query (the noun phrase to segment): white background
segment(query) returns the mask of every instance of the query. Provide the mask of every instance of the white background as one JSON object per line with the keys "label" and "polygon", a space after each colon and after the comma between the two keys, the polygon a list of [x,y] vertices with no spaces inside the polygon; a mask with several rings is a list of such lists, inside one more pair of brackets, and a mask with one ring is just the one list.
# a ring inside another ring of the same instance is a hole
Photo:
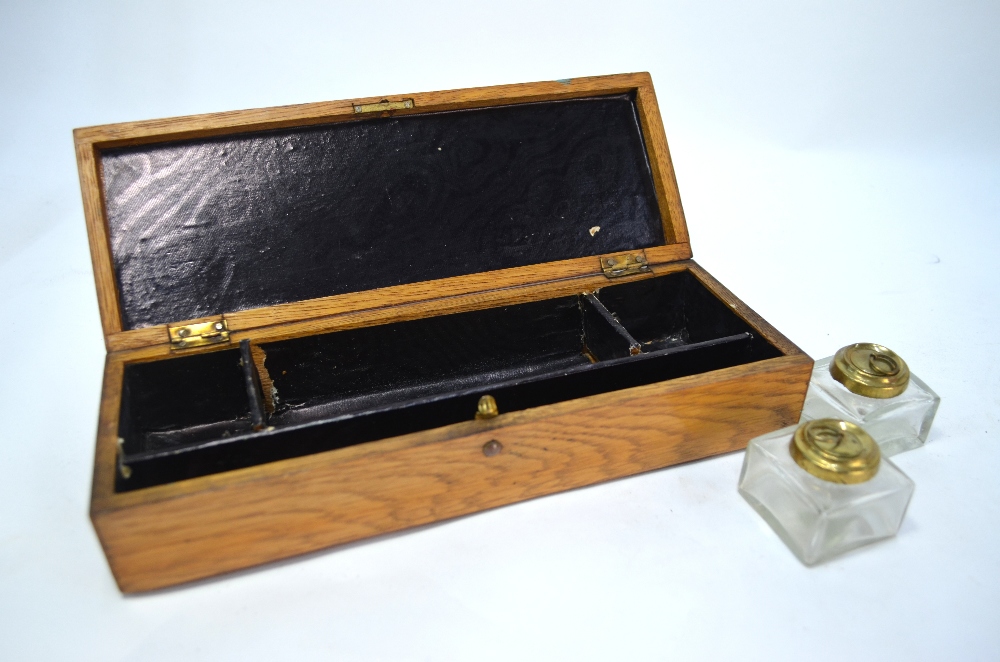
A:
{"label": "white background", "polygon": [[[962,1],[565,3],[534,1],[501,4],[353,2],[338,3],[3,3],[0,7],[0,574],[0,660],[334,659],[338,660],[685,659],[997,659],[1000,655],[1000,225],[1000,3]],[[850,342],[874,340],[895,348],[944,399],[928,445],[896,459],[918,487],[899,537],[812,569],[805,569],[735,491],[742,452],[521,504],[186,587],[130,598],[118,593],[86,515],[104,353],[70,135],[76,126],[222,110],[644,70],[652,73],[674,159],[697,261],[817,359]]]}

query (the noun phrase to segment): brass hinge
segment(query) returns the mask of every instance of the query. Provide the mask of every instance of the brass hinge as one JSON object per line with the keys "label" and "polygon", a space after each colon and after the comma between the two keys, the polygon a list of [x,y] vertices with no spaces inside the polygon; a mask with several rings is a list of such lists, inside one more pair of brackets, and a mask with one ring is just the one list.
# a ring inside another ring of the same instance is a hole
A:
{"label": "brass hinge", "polygon": [[355,113],[366,113],[387,111],[396,110],[410,109],[414,107],[414,103],[412,99],[407,99],[400,101],[395,101],[391,102],[387,100],[383,100],[377,103],[361,104],[352,105]]}
{"label": "brass hinge", "polygon": [[227,320],[221,319],[219,320],[179,326],[168,327],[170,342],[172,350],[186,349],[200,346],[230,342],[230,337]]}
{"label": "brass hinge", "polygon": [[651,272],[645,255],[643,251],[638,252],[619,254],[600,258],[601,267],[605,276],[611,279],[639,273]]}

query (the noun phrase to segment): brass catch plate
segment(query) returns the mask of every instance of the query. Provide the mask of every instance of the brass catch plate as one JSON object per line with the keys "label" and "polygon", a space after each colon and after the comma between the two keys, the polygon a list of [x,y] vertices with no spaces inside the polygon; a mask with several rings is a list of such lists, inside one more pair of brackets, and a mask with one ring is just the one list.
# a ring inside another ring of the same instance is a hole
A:
{"label": "brass catch plate", "polygon": [[610,279],[640,273],[648,273],[650,270],[647,259],[643,251],[626,253],[599,258],[604,275]]}
{"label": "brass catch plate", "polygon": [[366,113],[410,109],[414,107],[414,103],[412,99],[407,99],[400,101],[393,101],[383,100],[377,103],[361,104],[355,104],[353,107],[355,113]]}
{"label": "brass catch plate", "polygon": [[226,320],[220,320],[180,326],[168,327],[171,349],[175,350],[192,348],[206,345],[230,342],[230,336]]}

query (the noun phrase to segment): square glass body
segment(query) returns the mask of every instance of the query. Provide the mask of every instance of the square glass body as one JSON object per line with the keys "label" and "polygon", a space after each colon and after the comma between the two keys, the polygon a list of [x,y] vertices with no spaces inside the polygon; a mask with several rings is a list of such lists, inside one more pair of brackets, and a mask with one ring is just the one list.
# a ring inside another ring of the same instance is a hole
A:
{"label": "square glass body", "polygon": [[924,382],[911,373],[909,384],[904,392],[895,397],[883,399],[854,394],[831,376],[830,367],[833,357],[828,357],[815,363],[800,422],[824,418],[831,418],[848,421],[859,425],[878,443],[883,456],[889,456],[921,446],[926,442],[940,399]]}
{"label": "square glass body", "polygon": [[804,564],[813,565],[855,548],[895,535],[899,528],[914,489],[914,483],[892,463],[883,457],[876,475],[867,481],[855,484],[839,484],[815,477],[799,466],[792,457],[789,448],[796,426],[791,426],[753,439],[748,446],[739,482],[739,492],[769,524]]}

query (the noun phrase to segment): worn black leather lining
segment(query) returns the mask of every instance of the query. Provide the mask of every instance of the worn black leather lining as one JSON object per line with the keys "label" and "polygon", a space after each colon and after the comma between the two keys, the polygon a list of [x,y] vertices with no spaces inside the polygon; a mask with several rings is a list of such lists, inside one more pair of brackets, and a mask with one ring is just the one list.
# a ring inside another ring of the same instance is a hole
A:
{"label": "worn black leather lining", "polygon": [[664,235],[634,99],[623,95],[442,113],[361,120],[337,124],[105,150],[101,156],[105,199],[124,330],[312,298],[664,244]]}
{"label": "worn black leather lining", "polygon": [[[597,302],[574,296],[266,343],[266,366],[276,390],[277,405],[263,432],[250,432],[254,394],[248,395],[238,349],[233,349],[127,366],[119,434],[125,438],[125,460],[132,470],[132,478],[117,480],[117,489],[124,491],[433,428],[474,418],[478,396],[487,393],[496,396],[501,412],[515,411],[780,356],[779,352],[688,272],[678,273],[606,287],[597,293]],[[584,354],[587,343],[593,344],[594,363]],[[643,352],[633,357],[628,350],[637,341]],[[605,305],[607,314],[595,314],[595,305]]]}
{"label": "worn black leather lining", "polygon": [[127,454],[173,447],[177,445],[225,437],[251,430],[250,408],[238,349],[225,350],[125,366],[118,435],[126,441],[124,447]]}
{"label": "worn black leather lining", "polygon": [[542,373],[589,362],[582,353],[581,315],[577,296],[567,297],[332,333],[260,345],[267,355],[265,363],[277,394],[275,418],[281,422],[369,409],[382,404]]}
{"label": "worn black leather lining", "polygon": [[733,366],[746,362],[747,346],[754,338],[749,332],[721,338],[593,364],[588,362],[549,373],[499,382],[484,388],[465,388],[344,415],[302,421],[261,432],[145,453],[126,458],[132,474],[128,481],[118,477],[116,490],[125,491],[340,448],[470,420],[481,395],[486,392],[495,397],[502,411],[516,411]]}

